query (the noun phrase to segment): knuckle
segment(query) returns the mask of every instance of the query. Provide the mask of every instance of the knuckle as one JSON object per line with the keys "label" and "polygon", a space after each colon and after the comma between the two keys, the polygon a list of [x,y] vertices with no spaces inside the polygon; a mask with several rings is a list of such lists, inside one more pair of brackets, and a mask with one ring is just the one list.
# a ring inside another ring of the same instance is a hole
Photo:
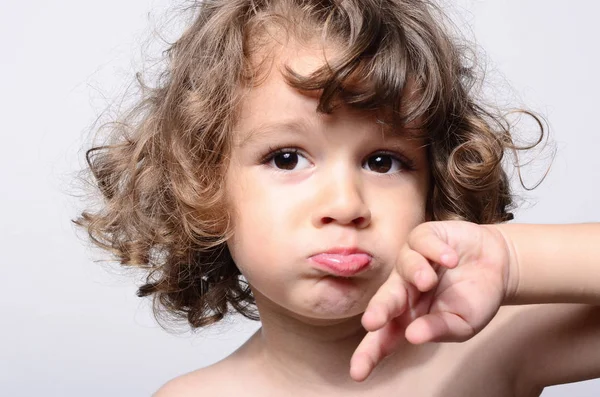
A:
{"label": "knuckle", "polygon": [[406,294],[403,289],[398,289],[389,291],[389,299],[386,303],[386,308],[391,312],[395,312],[404,305],[406,298]]}
{"label": "knuckle", "polygon": [[405,275],[413,276],[420,267],[421,261],[421,255],[415,251],[411,251],[410,254],[408,254],[406,258],[406,262],[404,268],[405,272]]}

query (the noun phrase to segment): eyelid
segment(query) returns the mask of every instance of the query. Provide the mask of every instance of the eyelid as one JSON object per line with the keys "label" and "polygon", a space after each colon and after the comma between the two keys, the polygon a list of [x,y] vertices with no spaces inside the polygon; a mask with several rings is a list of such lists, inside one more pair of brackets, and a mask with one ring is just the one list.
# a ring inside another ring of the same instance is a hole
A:
{"label": "eyelid", "polygon": [[[262,157],[260,164],[266,166],[273,169],[278,172],[282,172],[287,173],[296,171],[300,171],[309,167],[313,165],[306,154],[300,149],[296,147],[290,146],[283,146],[278,148],[270,147],[266,155]],[[288,154],[290,153],[295,154],[303,160],[297,163],[304,163],[302,167],[298,169],[294,168],[289,170],[285,169],[282,169],[271,163],[275,161],[275,158],[279,155],[284,154]]]}
{"label": "eyelid", "polygon": [[260,163],[265,164],[272,160],[276,155],[284,153],[293,153],[298,154],[308,159],[305,153],[300,149],[296,147],[290,146],[278,146],[274,147],[270,146],[269,147],[265,155],[261,156]]}
{"label": "eyelid", "polygon": [[367,160],[372,157],[379,154],[389,155],[397,160],[401,163],[404,170],[407,171],[411,171],[415,170],[415,161],[399,152],[395,151],[387,150],[376,150],[366,156],[361,165],[366,163]]}

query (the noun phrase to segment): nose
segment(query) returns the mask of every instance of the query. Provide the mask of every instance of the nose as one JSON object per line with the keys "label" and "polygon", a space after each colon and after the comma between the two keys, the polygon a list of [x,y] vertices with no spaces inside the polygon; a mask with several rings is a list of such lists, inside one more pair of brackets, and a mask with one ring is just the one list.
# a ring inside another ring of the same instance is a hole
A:
{"label": "nose", "polygon": [[363,184],[360,177],[357,173],[346,170],[334,170],[325,177],[321,179],[320,186],[317,190],[316,199],[317,203],[313,218],[313,223],[317,228],[327,224],[335,223],[346,226],[350,225],[359,228],[365,228],[371,223],[371,212],[364,198],[364,191]]}

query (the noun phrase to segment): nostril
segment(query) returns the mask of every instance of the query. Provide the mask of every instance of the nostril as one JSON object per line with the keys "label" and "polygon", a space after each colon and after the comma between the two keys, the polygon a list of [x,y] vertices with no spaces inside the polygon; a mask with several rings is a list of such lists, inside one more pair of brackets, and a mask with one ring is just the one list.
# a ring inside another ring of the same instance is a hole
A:
{"label": "nostril", "polygon": [[[353,219],[351,222],[352,224],[359,227],[367,223],[367,219],[364,217],[360,217]],[[336,218],[330,217],[322,217],[321,219],[321,223],[325,225],[325,224],[329,224],[335,222],[336,222]],[[345,222],[344,222],[344,223],[348,224]]]}
{"label": "nostril", "polygon": [[358,226],[363,224],[365,222],[365,218],[363,217],[359,217],[355,219],[354,218],[353,223]]}

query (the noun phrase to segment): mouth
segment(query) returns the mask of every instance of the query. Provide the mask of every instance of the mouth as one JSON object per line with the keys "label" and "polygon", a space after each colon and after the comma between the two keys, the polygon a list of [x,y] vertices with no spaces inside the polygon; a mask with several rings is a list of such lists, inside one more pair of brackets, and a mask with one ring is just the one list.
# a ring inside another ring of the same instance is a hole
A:
{"label": "mouth", "polygon": [[309,258],[316,266],[325,271],[336,276],[345,277],[350,277],[355,276],[367,269],[372,259],[371,255],[358,249],[352,248],[336,248],[314,255]]}

